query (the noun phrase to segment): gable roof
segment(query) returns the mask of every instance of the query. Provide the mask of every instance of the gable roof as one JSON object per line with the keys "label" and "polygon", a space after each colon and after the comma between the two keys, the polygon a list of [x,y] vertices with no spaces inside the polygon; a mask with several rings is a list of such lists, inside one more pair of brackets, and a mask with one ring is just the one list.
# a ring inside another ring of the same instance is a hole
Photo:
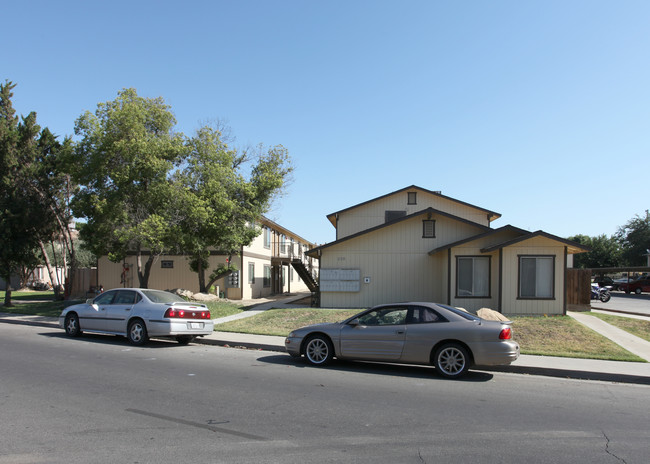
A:
{"label": "gable roof", "polygon": [[431,251],[427,254],[432,255],[445,250],[465,244],[470,242],[497,234],[501,232],[505,232],[507,231],[519,233],[523,235],[529,233],[528,231],[515,227],[511,225],[507,225],[496,229],[491,229],[488,231],[475,236],[471,237],[436,248]]}
{"label": "gable roof", "polygon": [[440,192],[428,190],[415,185],[412,185],[375,198],[327,215],[327,218],[334,227],[337,227],[336,219],[339,214],[379,200],[398,193],[409,191],[417,190],[451,201],[455,203],[473,208],[485,212],[490,222],[501,217],[501,214],[461,201],[441,194]]}
{"label": "gable roof", "polygon": [[351,239],[356,238],[375,231],[388,227],[424,214],[434,214],[445,217],[467,224],[485,231],[491,230],[490,228],[466,219],[432,208],[426,208],[426,209],[413,213],[362,231],[345,237],[339,240],[334,241],[305,252],[306,255],[313,257],[317,257],[321,250],[334,246]]}
{"label": "gable roof", "polygon": [[481,253],[486,253],[500,249],[537,237],[542,237],[565,244],[567,247],[567,251],[569,254],[573,254],[591,251],[590,247],[550,234],[540,230],[534,232],[494,245],[481,249]]}

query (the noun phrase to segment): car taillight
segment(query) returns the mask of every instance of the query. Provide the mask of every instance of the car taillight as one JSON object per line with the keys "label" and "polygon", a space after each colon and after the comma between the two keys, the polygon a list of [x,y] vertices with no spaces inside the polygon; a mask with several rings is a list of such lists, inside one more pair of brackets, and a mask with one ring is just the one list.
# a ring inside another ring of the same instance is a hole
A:
{"label": "car taillight", "polygon": [[209,310],[182,309],[176,308],[168,308],[163,316],[166,318],[195,319],[210,319],[210,314]]}
{"label": "car taillight", "polygon": [[512,338],[512,332],[511,328],[507,327],[507,328],[502,329],[499,335],[499,339],[502,340],[508,340]]}

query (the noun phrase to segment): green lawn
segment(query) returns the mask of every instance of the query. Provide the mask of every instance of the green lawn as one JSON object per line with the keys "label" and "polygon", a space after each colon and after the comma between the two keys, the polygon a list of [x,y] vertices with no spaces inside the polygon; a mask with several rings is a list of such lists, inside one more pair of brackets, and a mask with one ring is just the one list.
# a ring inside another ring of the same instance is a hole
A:
{"label": "green lawn", "polygon": [[[599,359],[625,361],[645,362],[644,360],[631,353],[567,316],[559,317],[513,318],[514,339],[520,344],[522,354]],[[329,310],[309,308],[298,308],[295,309],[270,310],[256,316],[222,324],[216,325],[216,330],[223,331],[268,335],[285,336],[292,330],[306,325],[323,322],[336,322],[355,314],[358,310]]]}

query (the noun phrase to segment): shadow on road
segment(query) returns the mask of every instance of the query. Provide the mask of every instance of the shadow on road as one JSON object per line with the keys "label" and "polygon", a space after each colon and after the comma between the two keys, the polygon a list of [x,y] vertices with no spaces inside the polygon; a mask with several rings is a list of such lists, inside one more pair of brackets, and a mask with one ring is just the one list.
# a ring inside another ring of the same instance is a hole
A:
{"label": "shadow on road", "polygon": [[[139,347],[129,343],[126,338],[127,337],[116,335],[106,335],[86,333],[78,337],[70,337],[63,332],[54,331],[52,332],[42,332],[37,335],[52,338],[61,338],[84,343],[90,343],[106,345],[125,346],[136,348]],[[179,344],[175,340],[157,339],[150,339],[147,344],[142,347],[145,348],[156,349],[165,348],[179,347]]]}
{"label": "shadow on road", "polygon": [[[351,372],[367,374],[384,375],[431,380],[429,379],[447,380],[437,374],[433,367],[425,366],[416,366],[400,364],[395,364],[379,363],[360,361],[334,360],[330,365],[321,367],[313,366],[307,362],[304,358],[293,358],[288,355],[272,355],[259,357],[257,361],[273,364],[292,366],[298,368],[324,370],[332,370],[342,372]],[[486,382],[492,380],[494,376],[489,373],[470,370],[464,377],[454,381],[463,382]]]}

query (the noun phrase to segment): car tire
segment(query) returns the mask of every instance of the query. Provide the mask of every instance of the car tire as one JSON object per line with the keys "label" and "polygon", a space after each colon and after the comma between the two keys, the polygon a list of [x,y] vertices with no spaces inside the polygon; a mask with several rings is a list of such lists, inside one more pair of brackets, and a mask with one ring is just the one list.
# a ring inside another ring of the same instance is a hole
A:
{"label": "car tire", "polygon": [[305,347],[304,351],[305,357],[310,364],[317,366],[323,366],[329,364],[332,360],[334,356],[334,349],[329,337],[322,335],[313,335],[308,338],[305,343]]}
{"label": "car tire", "polygon": [[127,337],[130,343],[134,345],[139,346],[145,345],[148,341],[148,336],[146,326],[144,322],[139,319],[135,319],[129,323],[127,333]]}
{"label": "car tire", "polygon": [[444,377],[450,379],[456,379],[465,375],[469,369],[470,357],[467,349],[457,343],[449,343],[441,346],[437,349],[434,355],[434,366],[439,374]]}
{"label": "car tire", "polygon": [[78,315],[75,313],[70,313],[66,315],[64,323],[64,327],[67,335],[71,337],[76,337],[81,336],[82,332],[80,328]]}
{"label": "car tire", "polygon": [[193,336],[178,336],[177,335],[176,340],[180,345],[187,345],[193,341],[195,337]]}
{"label": "car tire", "polygon": [[641,288],[636,288],[634,292],[636,293],[634,294],[640,295],[642,292]]}

